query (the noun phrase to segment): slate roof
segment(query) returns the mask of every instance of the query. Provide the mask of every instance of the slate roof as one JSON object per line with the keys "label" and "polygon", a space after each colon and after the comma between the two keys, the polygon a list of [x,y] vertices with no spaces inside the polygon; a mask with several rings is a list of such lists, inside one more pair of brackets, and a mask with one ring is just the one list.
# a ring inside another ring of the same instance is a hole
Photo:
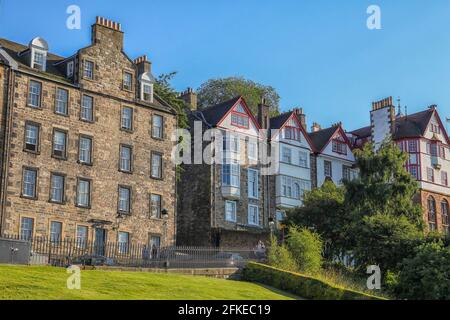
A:
{"label": "slate roof", "polygon": [[[0,46],[18,63],[21,68],[28,69],[32,71],[37,71],[29,66],[29,62],[30,56],[29,47],[6,39],[0,39]],[[50,51],[47,55],[47,63],[46,74],[50,74],[56,76],[65,80],[65,71],[63,66],[55,66],[55,64],[64,60],[66,58],[50,53]]]}
{"label": "slate roof", "polygon": [[334,127],[327,128],[316,132],[312,132],[308,134],[314,146],[317,151],[321,151],[326,145],[333,135],[338,129],[340,127],[336,126],[332,126]]}
{"label": "slate roof", "polygon": [[208,107],[204,109],[200,110],[208,124],[213,125],[211,126],[216,126],[220,121],[233,106],[237,103],[240,98],[241,100],[241,96],[238,96],[226,101],[216,105]]}
{"label": "slate roof", "polygon": [[[434,111],[433,107],[429,109],[409,115],[400,117],[395,119],[395,128],[393,136],[393,139],[398,139],[416,137],[423,136],[425,133]],[[359,138],[366,138],[371,136],[371,127],[368,126],[349,132]]]}
{"label": "slate roof", "polygon": [[291,116],[292,115],[292,111],[290,111],[281,114],[275,117],[271,118],[270,119],[270,129],[280,129],[284,124]]}

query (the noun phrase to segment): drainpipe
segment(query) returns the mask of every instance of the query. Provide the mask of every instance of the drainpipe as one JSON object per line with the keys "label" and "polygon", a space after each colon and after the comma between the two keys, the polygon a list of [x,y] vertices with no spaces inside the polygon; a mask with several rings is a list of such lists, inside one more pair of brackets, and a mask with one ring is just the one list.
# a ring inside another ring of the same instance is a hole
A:
{"label": "drainpipe", "polygon": [[6,101],[5,105],[0,107],[5,107],[4,114],[5,118],[4,133],[4,138],[2,148],[2,155],[1,153],[2,160],[1,183],[1,199],[0,222],[0,237],[4,234],[6,205],[7,197],[7,190],[9,162],[9,151],[10,139],[12,127],[12,123],[14,96],[14,90],[15,74],[13,68],[7,66],[7,90]]}

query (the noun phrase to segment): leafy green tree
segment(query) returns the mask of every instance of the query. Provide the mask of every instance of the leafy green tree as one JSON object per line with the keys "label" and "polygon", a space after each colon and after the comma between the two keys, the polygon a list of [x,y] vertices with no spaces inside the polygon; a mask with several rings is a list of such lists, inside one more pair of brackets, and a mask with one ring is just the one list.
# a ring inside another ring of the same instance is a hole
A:
{"label": "leafy green tree", "polygon": [[323,243],[319,235],[305,228],[290,227],[286,243],[288,248],[294,259],[299,270],[306,273],[314,274],[319,272],[322,267],[322,259]]}
{"label": "leafy green tree", "polygon": [[414,256],[403,261],[400,272],[396,281],[394,292],[398,298],[407,299],[446,300],[450,300],[450,247],[445,247],[442,241],[427,243],[416,248]]}
{"label": "leafy green tree", "polygon": [[405,258],[411,255],[413,250],[413,241],[423,237],[423,233],[405,216],[396,216],[389,214],[377,214],[365,216],[350,228],[349,232],[354,238],[353,254],[359,267],[364,271],[368,265],[380,265],[382,272],[398,270],[400,262]]}
{"label": "leafy green tree", "polygon": [[280,97],[273,87],[260,84],[250,80],[245,79],[241,77],[229,77],[227,78],[211,79],[202,84],[198,90],[198,103],[200,109],[220,103],[238,96],[243,96],[249,107],[255,115],[257,112],[257,107],[263,97],[266,99],[266,103],[270,106],[272,115],[278,114]]}
{"label": "leafy green tree", "polygon": [[423,229],[423,222],[421,206],[413,201],[418,189],[417,181],[407,172],[404,166],[407,160],[407,155],[401,151],[394,142],[386,140],[376,152],[371,144],[366,144],[364,148],[360,151],[356,151],[356,164],[360,171],[359,179],[351,181],[345,181],[346,193],[346,206],[352,213],[361,217],[378,214],[390,214],[394,216],[405,216],[419,228]]}
{"label": "leafy green tree", "polygon": [[289,226],[294,226],[305,227],[311,229],[319,234],[323,240],[325,248],[324,254],[326,258],[330,259],[336,256],[340,256],[348,247],[346,230],[349,225],[350,219],[346,213],[344,205],[345,195],[345,189],[337,186],[332,181],[326,181],[321,187],[305,193],[303,203],[304,205],[288,212],[285,224]]}
{"label": "leafy green tree", "polygon": [[291,253],[286,246],[282,244],[280,245],[277,241],[275,237],[271,237],[271,244],[268,249],[267,256],[269,264],[274,267],[285,270],[294,272],[298,271],[297,265]]}
{"label": "leafy green tree", "polygon": [[172,79],[176,75],[176,71],[168,74],[163,74],[158,77],[154,86],[155,94],[172,107],[174,108],[178,115],[178,128],[188,128],[189,126],[186,111],[187,106],[185,102],[178,98],[178,94],[173,88],[171,84]]}

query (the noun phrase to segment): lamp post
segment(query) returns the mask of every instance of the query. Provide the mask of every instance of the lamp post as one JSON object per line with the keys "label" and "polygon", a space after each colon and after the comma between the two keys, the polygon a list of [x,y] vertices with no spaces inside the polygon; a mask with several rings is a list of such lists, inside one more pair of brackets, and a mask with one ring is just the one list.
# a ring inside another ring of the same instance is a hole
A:
{"label": "lamp post", "polygon": [[164,222],[163,221],[164,234],[165,257],[166,255],[165,267],[168,268],[169,266],[169,255],[167,241],[167,234],[169,214],[167,209],[163,209],[161,212],[161,216]]}

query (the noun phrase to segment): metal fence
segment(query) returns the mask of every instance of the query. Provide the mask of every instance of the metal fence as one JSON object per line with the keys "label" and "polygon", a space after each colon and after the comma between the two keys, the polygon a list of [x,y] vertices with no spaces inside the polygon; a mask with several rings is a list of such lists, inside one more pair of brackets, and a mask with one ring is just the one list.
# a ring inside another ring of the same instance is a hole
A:
{"label": "metal fence", "polygon": [[205,247],[175,246],[158,248],[136,243],[128,243],[110,242],[100,245],[91,241],[78,241],[74,239],[55,240],[48,237],[36,237],[28,239],[24,239],[19,236],[3,236],[8,239],[29,241],[31,246],[30,265],[47,265],[64,267],[75,264],[81,265],[131,267],[160,268],[209,268],[242,267],[248,261],[255,261],[264,262],[266,257],[264,248],[225,248]]}

